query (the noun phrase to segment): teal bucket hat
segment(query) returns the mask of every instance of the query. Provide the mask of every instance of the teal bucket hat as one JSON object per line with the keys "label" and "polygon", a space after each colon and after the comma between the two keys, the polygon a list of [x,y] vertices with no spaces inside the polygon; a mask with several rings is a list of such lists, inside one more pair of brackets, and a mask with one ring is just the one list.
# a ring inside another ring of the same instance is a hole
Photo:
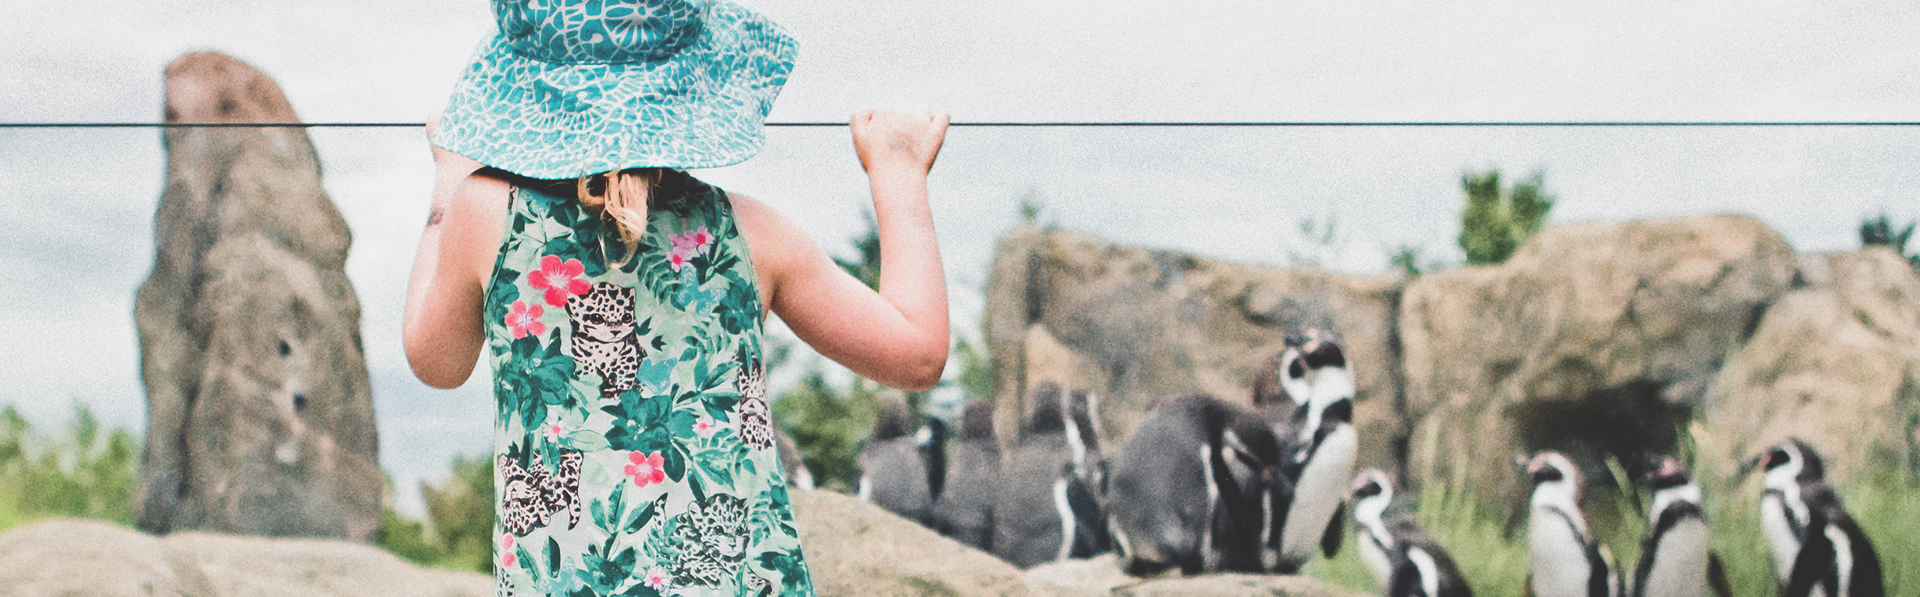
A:
{"label": "teal bucket hat", "polygon": [[764,141],[764,119],[791,71],[796,50],[792,35],[765,16],[727,0],[493,0],[499,32],[481,46],[476,59],[456,85],[432,143],[490,166],[531,178],[564,179],[627,167],[710,168],[740,163],[756,153]]}

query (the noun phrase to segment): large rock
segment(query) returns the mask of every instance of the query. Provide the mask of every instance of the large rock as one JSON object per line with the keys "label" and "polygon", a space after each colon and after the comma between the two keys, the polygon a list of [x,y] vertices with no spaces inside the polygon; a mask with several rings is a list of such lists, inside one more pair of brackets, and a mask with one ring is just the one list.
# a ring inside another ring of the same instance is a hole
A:
{"label": "large rock", "polygon": [[[157,250],[152,272],[137,294],[136,312],[150,420],[135,506],[138,527],[155,532],[200,529],[247,534],[315,536],[370,540],[377,525],[382,486],[370,389],[359,333],[359,305],[344,270],[350,239],[345,222],[323,190],[318,162],[304,130],[295,128],[182,128],[166,130],[167,185],[155,218]],[[257,70],[222,54],[185,55],[167,68],[167,122],[227,123],[298,121],[278,86]]]}
{"label": "large rock", "polygon": [[986,329],[995,368],[996,427],[1003,442],[1015,438],[1027,388],[1049,379],[1098,394],[1107,438],[1122,443],[1155,398],[1201,391],[1247,403],[1259,364],[1284,346],[1284,337],[1314,328],[1331,329],[1340,336],[1358,378],[1354,418],[1363,439],[1362,465],[1392,467],[1405,427],[1395,410],[1399,397],[1398,349],[1393,325],[1401,288],[1396,280],[1232,264],[1183,254],[1111,244],[1089,236],[1029,227],[1010,232],[998,245],[989,284]]}
{"label": "large rock", "polygon": [[1216,574],[1185,578],[1176,578],[1150,581],[1113,591],[1115,597],[1362,597],[1366,594],[1331,585],[1311,578],[1299,576],[1234,574]]}
{"label": "large rock", "polygon": [[492,580],[484,574],[421,569],[377,548],[347,541],[308,539],[273,539],[195,532],[180,533],[162,538],[96,521],[55,520],[35,524],[0,534],[0,596],[30,596],[81,595],[107,597],[182,596],[207,597],[271,595],[292,597],[352,595],[379,595],[431,597],[484,596],[493,594]]}
{"label": "large rock", "polygon": [[826,491],[795,491],[791,495],[812,579],[822,597],[943,595],[956,597],[1044,595],[1052,593],[1031,590],[1019,570],[991,555],[956,542],[914,522],[848,496]]}
{"label": "large rock", "polygon": [[1492,267],[1469,267],[1422,276],[1406,289],[1400,313],[1406,376],[1405,414],[1413,427],[1409,468],[1416,478],[1444,478],[1460,486],[1500,495],[1516,488],[1516,476],[1506,463],[1520,450],[1551,448],[1568,451],[1597,475],[1603,455],[1615,454],[1632,467],[1637,449],[1674,450],[1680,424],[1697,412],[1727,354],[1753,333],[1768,305],[1794,283],[1798,257],[1777,233],[1749,217],[1722,216],[1556,226],[1525,243],[1507,263]]}
{"label": "large rock", "polygon": [[1706,400],[1702,448],[1716,462],[1735,462],[1789,436],[1806,440],[1825,456],[1831,478],[1851,477],[1868,457],[1920,472],[1920,444],[1916,444],[1916,417],[1920,417],[1920,279],[1902,257],[1883,247],[1860,252],[1808,257],[1803,270],[1808,286],[1787,293],[1768,309],[1752,338],[1729,356]]}

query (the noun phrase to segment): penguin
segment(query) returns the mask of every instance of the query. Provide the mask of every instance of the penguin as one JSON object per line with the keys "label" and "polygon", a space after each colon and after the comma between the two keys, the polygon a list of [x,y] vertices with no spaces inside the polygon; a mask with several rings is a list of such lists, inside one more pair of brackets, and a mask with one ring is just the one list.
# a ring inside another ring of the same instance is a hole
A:
{"label": "penguin", "polygon": [[915,436],[928,477],[929,494],[936,503],[943,490],[947,472],[948,458],[947,450],[950,439],[950,431],[945,421],[936,416],[930,415],[926,423],[916,432]]}
{"label": "penguin", "polygon": [[858,456],[858,467],[862,471],[857,494],[861,501],[869,502],[917,523],[928,525],[932,499],[921,443],[910,430],[910,414],[904,395],[897,392],[885,392],[880,395],[874,430]]}
{"label": "penguin", "polygon": [[1758,466],[1764,469],[1764,491],[1761,503],[1762,528],[1770,546],[1783,597],[1884,597],[1885,591],[1880,564],[1870,541],[1844,508],[1835,491],[1825,482],[1823,460],[1812,447],[1796,439],[1788,439],[1742,464],[1743,474]]}
{"label": "penguin", "polygon": [[1317,333],[1283,355],[1279,381],[1296,405],[1291,415],[1283,421],[1275,421],[1274,430],[1286,444],[1283,472],[1292,484],[1291,496],[1280,515],[1281,526],[1276,554],[1263,556],[1272,572],[1295,573],[1317,550],[1329,558],[1336,555],[1345,532],[1344,512],[1349,482],[1353,475],[1358,447],[1358,435],[1351,422],[1356,385],[1341,347],[1327,335]]}
{"label": "penguin", "polygon": [[1528,529],[1531,562],[1527,587],[1530,594],[1540,597],[1612,597],[1618,584],[1614,571],[1605,558],[1578,505],[1583,487],[1579,470],[1564,454],[1544,450],[1529,458],[1518,458],[1515,464],[1522,467],[1532,483]]}
{"label": "penguin", "polygon": [[[1059,384],[1042,381],[1029,396],[1030,413],[1019,444],[1007,458],[995,506],[993,554],[1021,568],[1064,559],[1089,557],[1108,550],[1104,516],[1093,480],[1081,473],[1090,469],[1087,459],[1090,449],[1081,430],[1086,423],[1074,420],[1074,412],[1085,412],[1085,406],[1065,404]],[[1074,398],[1085,398],[1086,393],[1075,393]]]}
{"label": "penguin", "polygon": [[1113,462],[1108,496],[1110,534],[1125,572],[1142,577],[1176,567],[1186,574],[1220,571],[1258,572],[1268,567],[1263,560],[1277,544],[1276,504],[1283,505],[1289,488],[1279,469],[1282,448],[1267,418],[1209,395],[1189,395],[1161,400],[1146,416]]}
{"label": "penguin", "polygon": [[1383,471],[1369,468],[1358,473],[1351,487],[1354,519],[1359,553],[1382,587],[1384,597],[1471,597],[1472,592],[1452,558],[1410,515],[1402,513],[1389,516],[1387,512],[1394,497],[1393,483]]}
{"label": "penguin", "polygon": [[776,426],[774,432],[776,456],[781,464],[785,479],[788,485],[809,492],[815,488],[814,478],[810,470],[804,463],[802,455],[797,445],[789,435]]}
{"label": "penguin", "polygon": [[1650,519],[1631,586],[1631,597],[1706,597],[1710,592],[1719,597],[1728,597],[1732,591],[1719,558],[1711,551],[1708,527],[1704,516],[1700,487],[1691,480],[1686,468],[1673,456],[1653,456],[1644,482],[1651,492],[1652,504],[1647,511]]}
{"label": "penguin", "polygon": [[934,506],[935,530],[984,552],[993,550],[993,533],[995,490],[1000,487],[1001,450],[993,428],[993,404],[984,400],[967,403],[961,417],[958,438],[953,447],[951,462]]}

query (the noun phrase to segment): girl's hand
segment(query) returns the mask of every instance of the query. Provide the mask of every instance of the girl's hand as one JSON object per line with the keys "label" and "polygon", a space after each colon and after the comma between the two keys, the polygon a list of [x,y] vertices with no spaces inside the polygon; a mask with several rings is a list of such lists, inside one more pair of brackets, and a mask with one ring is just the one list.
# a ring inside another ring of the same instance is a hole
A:
{"label": "girl's hand", "polygon": [[856,151],[863,167],[870,175],[887,174],[911,174],[923,176],[930,170],[941,147],[951,117],[945,113],[938,113],[925,109],[866,109],[855,113],[849,122]]}

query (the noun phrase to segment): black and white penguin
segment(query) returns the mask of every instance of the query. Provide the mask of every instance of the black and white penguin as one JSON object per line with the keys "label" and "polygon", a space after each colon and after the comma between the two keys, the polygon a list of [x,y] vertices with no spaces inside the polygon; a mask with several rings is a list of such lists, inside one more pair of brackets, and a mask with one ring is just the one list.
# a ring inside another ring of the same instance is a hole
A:
{"label": "black and white penguin", "polygon": [[1122,565],[1130,575],[1149,575],[1175,566],[1188,574],[1226,570],[1257,572],[1266,568],[1261,556],[1273,553],[1276,503],[1283,505],[1287,482],[1279,472],[1281,446],[1266,417],[1210,396],[1192,395],[1160,401],[1141,423],[1114,461],[1109,484],[1109,528]]}
{"label": "black and white penguin", "polygon": [[904,396],[897,392],[885,392],[880,395],[874,430],[858,456],[858,464],[861,474],[858,490],[859,500],[869,502],[922,525],[928,524],[932,501],[925,461],[920,441],[912,432],[909,409]]}
{"label": "black and white penguin", "polygon": [[1865,534],[1846,511],[1837,495],[1824,479],[1824,463],[1812,447],[1796,439],[1788,439],[1743,464],[1743,472],[1758,466],[1765,470],[1761,514],[1762,529],[1767,538],[1784,597],[1883,597],[1885,593],[1881,568],[1875,552]]}
{"label": "black and white penguin", "polygon": [[961,417],[958,439],[954,443],[945,481],[934,505],[935,530],[966,544],[989,553],[993,548],[993,512],[1001,475],[1001,450],[993,428],[993,404],[985,400],[967,403]]}
{"label": "black and white penguin", "polygon": [[[1005,461],[1000,489],[994,508],[994,530],[993,553],[1020,568],[1063,559],[1089,557],[1109,549],[1103,513],[1094,480],[1081,473],[1092,469],[1087,460],[1088,453],[1097,453],[1097,447],[1088,446],[1082,430],[1084,423],[1074,420],[1073,413],[1086,411],[1084,405],[1065,404],[1058,384],[1042,381],[1029,396],[1030,412],[1019,443]],[[1076,401],[1087,394],[1075,393]]]}
{"label": "black and white penguin", "polygon": [[1652,503],[1648,511],[1649,523],[1631,585],[1631,597],[1705,597],[1709,594],[1726,597],[1732,592],[1724,569],[1712,551],[1699,486],[1692,481],[1687,470],[1677,459],[1670,456],[1652,457],[1645,484],[1651,492]]}
{"label": "black and white penguin", "polygon": [[801,452],[792,438],[777,426],[774,426],[774,433],[776,456],[780,462],[786,483],[790,486],[807,491],[813,490],[815,485],[811,471],[804,463]]}
{"label": "black and white penguin", "polygon": [[926,423],[916,432],[915,436],[928,476],[929,494],[936,503],[944,487],[948,464],[948,444],[951,438],[949,428],[945,421],[935,416],[929,416]]}
{"label": "black and white penguin", "polygon": [[1385,473],[1377,469],[1363,469],[1356,477],[1352,486],[1353,517],[1355,522],[1359,553],[1382,587],[1384,597],[1471,597],[1472,592],[1450,555],[1430,537],[1411,515],[1403,513],[1388,515],[1394,495],[1393,483]]}
{"label": "black and white penguin", "polygon": [[1291,417],[1274,425],[1285,445],[1283,473],[1291,482],[1291,496],[1284,509],[1276,554],[1262,556],[1267,569],[1283,573],[1295,573],[1317,550],[1332,558],[1345,534],[1345,523],[1341,519],[1358,452],[1358,435],[1351,422],[1356,383],[1340,345],[1324,336],[1315,336],[1288,351],[1296,354],[1282,356],[1281,384],[1296,405]]}
{"label": "black and white penguin", "polygon": [[1528,528],[1531,562],[1528,583],[1529,594],[1538,597],[1612,597],[1618,585],[1617,576],[1605,558],[1578,505],[1582,490],[1581,472],[1565,455],[1547,450],[1516,461],[1532,482]]}

